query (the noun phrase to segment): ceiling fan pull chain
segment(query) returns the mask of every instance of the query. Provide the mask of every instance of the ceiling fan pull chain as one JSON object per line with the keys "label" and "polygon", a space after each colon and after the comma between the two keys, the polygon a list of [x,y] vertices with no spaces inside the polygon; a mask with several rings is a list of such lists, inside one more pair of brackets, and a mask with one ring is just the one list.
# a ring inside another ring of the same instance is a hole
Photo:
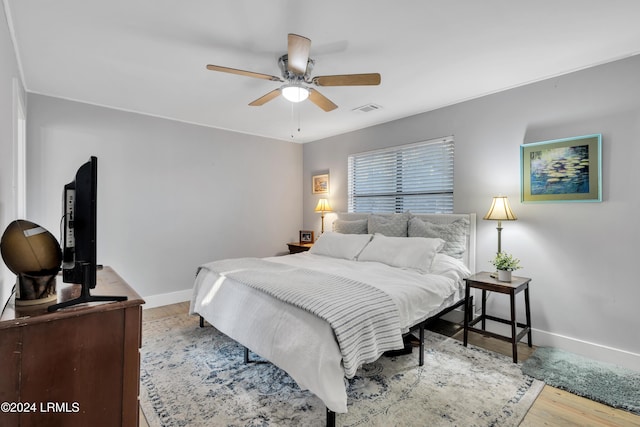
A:
{"label": "ceiling fan pull chain", "polygon": [[291,103],[291,138],[294,138],[294,103]]}
{"label": "ceiling fan pull chain", "polygon": [[291,134],[291,138],[292,138],[296,137],[294,136],[295,130],[294,132],[295,124],[295,114],[297,111],[297,130],[299,134],[301,131],[301,124],[300,111],[298,107],[298,104],[292,103],[291,104],[291,127],[292,131]]}

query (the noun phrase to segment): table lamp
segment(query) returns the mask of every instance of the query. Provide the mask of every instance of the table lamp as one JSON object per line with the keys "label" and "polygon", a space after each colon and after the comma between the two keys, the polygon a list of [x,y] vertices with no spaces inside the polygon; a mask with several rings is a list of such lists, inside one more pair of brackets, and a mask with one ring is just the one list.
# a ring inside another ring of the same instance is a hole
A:
{"label": "table lamp", "polygon": [[511,221],[517,219],[516,215],[512,211],[506,196],[498,195],[500,196],[494,196],[491,206],[487,214],[482,218],[485,220],[497,220],[498,222],[497,228],[498,232],[498,253],[501,253],[501,233],[502,229],[501,222],[503,220]]}
{"label": "table lamp", "polygon": [[322,224],[321,229],[321,233],[324,233],[324,216],[325,212],[331,212],[331,207],[327,199],[319,199],[318,202],[317,206],[315,208],[315,212],[320,212],[321,214],[321,220]]}

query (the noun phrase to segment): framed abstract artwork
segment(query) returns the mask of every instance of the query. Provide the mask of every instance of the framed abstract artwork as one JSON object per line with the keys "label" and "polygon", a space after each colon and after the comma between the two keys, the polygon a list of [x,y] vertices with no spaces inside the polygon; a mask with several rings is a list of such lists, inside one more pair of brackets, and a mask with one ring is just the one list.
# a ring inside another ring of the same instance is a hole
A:
{"label": "framed abstract artwork", "polygon": [[602,202],[601,151],[601,133],[583,136],[531,143],[521,145],[521,202]]}

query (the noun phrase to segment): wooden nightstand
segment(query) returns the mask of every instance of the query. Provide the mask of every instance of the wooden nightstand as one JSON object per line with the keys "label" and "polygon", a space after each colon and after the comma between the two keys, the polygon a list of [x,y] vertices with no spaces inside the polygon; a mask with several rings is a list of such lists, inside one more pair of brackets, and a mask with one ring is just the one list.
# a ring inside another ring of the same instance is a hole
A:
{"label": "wooden nightstand", "polygon": [[295,242],[291,243],[287,243],[290,253],[291,254],[308,251],[313,245],[313,243],[305,243]]}
{"label": "wooden nightstand", "polygon": [[[528,346],[532,348],[531,318],[530,311],[529,288],[530,278],[513,276],[511,282],[503,282],[499,281],[495,278],[491,277],[491,273],[485,272],[480,272],[465,279],[466,284],[465,299],[465,307],[464,332],[463,345],[467,346],[469,331],[477,332],[486,335],[512,343],[513,362],[517,364],[517,344],[526,334],[528,338]],[[500,318],[486,314],[486,292],[489,291],[510,295],[510,320]],[[482,289],[481,308],[481,315],[475,319],[471,320],[470,293],[471,288]],[[518,323],[516,319],[515,300],[515,295],[521,291],[524,291],[526,318],[526,324]],[[486,320],[490,320],[511,325],[511,336],[509,337],[497,334],[486,330]],[[473,325],[481,321],[481,329],[474,328]],[[515,332],[517,327],[523,328],[519,333]]]}

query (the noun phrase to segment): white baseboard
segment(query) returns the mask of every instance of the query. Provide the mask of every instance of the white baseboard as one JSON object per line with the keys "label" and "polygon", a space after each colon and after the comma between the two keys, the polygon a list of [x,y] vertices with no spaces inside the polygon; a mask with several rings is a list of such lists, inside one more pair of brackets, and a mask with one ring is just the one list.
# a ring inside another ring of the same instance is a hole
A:
{"label": "white baseboard", "polygon": [[154,308],[162,306],[191,300],[192,289],[187,289],[178,291],[162,294],[153,295],[142,297],[146,301],[142,308],[147,309]]}
{"label": "white baseboard", "polygon": [[640,364],[640,354],[638,354],[623,350],[556,334],[550,332],[533,329],[532,331],[533,345],[540,346],[553,347],[584,356],[589,358],[623,367],[637,371]]}
{"label": "white baseboard", "polygon": [[[534,347],[553,347],[583,356],[591,359],[616,365],[637,371],[640,364],[640,354],[633,353],[628,351],[615,348],[554,333],[533,328],[532,331],[532,339]],[[494,322],[487,321],[487,329],[493,332],[503,335],[510,336],[510,326]],[[520,341],[526,343],[526,336]]]}

